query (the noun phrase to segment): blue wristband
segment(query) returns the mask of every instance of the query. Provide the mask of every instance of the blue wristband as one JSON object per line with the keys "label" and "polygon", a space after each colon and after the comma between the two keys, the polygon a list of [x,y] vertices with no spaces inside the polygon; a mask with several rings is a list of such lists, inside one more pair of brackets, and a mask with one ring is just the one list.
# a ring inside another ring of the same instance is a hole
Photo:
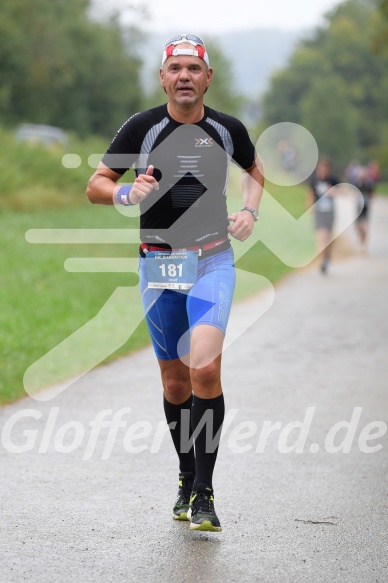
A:
{"label": "blue wristband", "polygon": [[129,198],[129,195],[132,188],[132,185],[123,185],[117,190],[116,195],[116,199],[118,203],[123,205],[126,206],[133,206]]}

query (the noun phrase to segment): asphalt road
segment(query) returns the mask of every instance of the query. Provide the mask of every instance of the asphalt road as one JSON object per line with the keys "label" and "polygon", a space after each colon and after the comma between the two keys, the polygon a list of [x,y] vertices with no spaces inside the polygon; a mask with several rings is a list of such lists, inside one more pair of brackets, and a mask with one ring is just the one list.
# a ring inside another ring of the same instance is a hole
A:
{"label": "asphalt road", "polygon": [[[222,441],[215,476],[216,508],[224,529],[221,534],[191,533],[186,523],[176,523],[170,518],[177,487],[177,462],[168,436],[160,440],[163,427],[162,399],[157,366],[150,348],[92,371],[60,395],[42,402],[28,397],[1,410],[0,487],[1,504],[0,579],[2,583],[169,582],[250,582],[367,583],[388,581],[388,437],[387,358],[388,350],[388,199],[374,201],[369,257],[355,254],[334,264],[326,278],[315,267],[295,272],[276,287],[274,304],[262,317],[254,321],[266,300],[265,295],[235,307],[234,319],[253,323],[224,353],[223,382],[229,423]],[[110,427],[96,427],[99,415],[109,422],[115,416],[123,422],[115,437]],[[337,423],[352,421],[341,429]]]}

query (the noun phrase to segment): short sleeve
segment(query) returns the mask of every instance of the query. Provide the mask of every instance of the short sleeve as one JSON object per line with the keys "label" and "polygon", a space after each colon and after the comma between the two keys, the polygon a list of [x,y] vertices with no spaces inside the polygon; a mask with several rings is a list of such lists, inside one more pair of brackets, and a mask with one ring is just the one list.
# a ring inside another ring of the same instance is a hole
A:
{"label": "short sleeve", "polygon": [[250,138],[247,130],[243,123],[236,118],[232,118],[233,122],[231,125],[231,134],[233,142],[233,159],[242,169],[249,169],[254,165],[256,157],[256,150]]}
{"label": "short sleeve", "polygon": [[137,134],[136,114],[130,118],[120,127],[103,157],[101,161],[108,167],[119,174],[124,174],[127,170],[133,166],[139,155],[139,149],[140,147],[136,138]]}

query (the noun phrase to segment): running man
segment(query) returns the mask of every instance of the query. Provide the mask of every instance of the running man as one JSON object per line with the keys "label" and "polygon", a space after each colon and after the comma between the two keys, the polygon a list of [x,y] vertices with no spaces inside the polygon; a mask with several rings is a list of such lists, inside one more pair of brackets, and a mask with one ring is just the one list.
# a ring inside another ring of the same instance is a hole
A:
{"label": "running man", "polygon": [[[224,415],[224,400],[221,383],[221,353],[235,285],[234,261],[229,235],[242,242],[250,236],[258,216],[257,211],[263,189],[263,173],[261,163],[244,125],[237,119],[209,108],[202,101],[211,83],[213,74],[204,42],[195,35],[185,34],[171,37],[165,45],[160,72],[160,82],[167,96],[167,103],[134,115],[120,128],[88,184],[87,195],[92,203],[126,205],[140,205],[140,285],[144,310],[150,335],[161,373],[165,414],[179,459],[179,483],[178,498],[173,510],[173,519],[190,521],[190,529],[220,532],[221,527],[215,511],[212,479]],[[229,164],[231,159],[242,168],[242,210],[228,216],[226,202],[226,187]],[[116,184],[132,165],[136,176],[133,184]],[[189,428],[195,435],[195,449],[186,447],[180,434],[187,435]],[[207,425],[211,431],[209,444],[207,437]]]}
{"label": "running man", "polygon": [[334,198],[335,192],[332,188],[338,184],[338,180],[331,175],[331,163],[329,159],[325,158],[321,158],[318,162],[315,172],[311,180],[307,198],[307,206],[310,207],[315,204],[315,225],[317,241],[317,246],[321,259],[321,263],[320,268],[322,273],[326,273],[330,261],[332,244],[330,242],[335,216]]}

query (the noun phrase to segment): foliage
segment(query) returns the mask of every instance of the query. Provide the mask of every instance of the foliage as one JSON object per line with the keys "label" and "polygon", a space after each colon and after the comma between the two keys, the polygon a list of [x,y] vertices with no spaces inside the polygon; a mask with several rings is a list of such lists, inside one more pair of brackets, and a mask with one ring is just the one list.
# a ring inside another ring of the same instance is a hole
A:
{"label": "foliage", "polygon": [[[0,77],[2,81],[0,88],[0,125],[10,127],[22,122],[28,122],[58,126],[75,132],[82,137],[92,134],[110,138],[126,119],[138,111],[164,101],[165,97],[161,90],[155,90],[151,97],[145,98],[141,84],[141,62],[139,51],[147,35],[136,26],[123,26],[119,11],[125,12],[122,3],[111,6],[102,5],[97,12],[93,0],[31,0],[26,4],[24,0],[3,0],[0,4]],[[230,65],[217,47],[209,45],[209,49],[216,70],[214,82],[208,96],[209,105],[216,106],[231,113],[237,113],[239,101],[230,78]],[[145,17],[144,7],[134,8],[138,21]]]}
{"label": "foliage", "polygon": [[21,122],[45,123],[71,129],[84,136],[91,133],[109,136],[126,119],[139,108],[142,95],[139,78],[140,61],[136,55],[129,50],[128,33],[121,28],[114,17],[104,23],[93,22],[88,15],[89,0],[30,0],[27,4],[22,0],[3,0],[0,4],[0,76],[2,80],[0,92],[0,124],[9,126]]}
{"label": "foliage", "polygon": [[376,53],[383,54],[388,57],[388,0],[377,0],[377,4],[378,10],[374,13],[372,22],[374,31],[372,38],[372,48]]}
{"label": "foliage", "polygon": [[299,123],[310,129],[316,138],[321,152],[331,155],[343,166],[354,154],[365,158],[373,147],[383,143],[387,117],[388,70],[386,56],[372,50],[372,42],[375,32],[374,24],[377,17],[375,2],[371,0],[346,0],[326,15],[325,24],[300,43],[290,60],[287,67],[274,75],[269,89],[264,98],[264,120],[266,125],[287,121]]}
{"label": "foliage", "polygon": [[356,142],[355,125],[355,115],[349,103],[347,93],[339,77],[329,76],[322,78],[316,78],[312,84],[310,90],[302,99],[300,107],[303,125],[312,133],[318,143],[320,151],[330,153],[338,168],[344,168],[356,154],[355,147]]}
{"label": "foliage", "polygon": [[[7,209],[35,211],[44,208],[63,208],[70,205],[71,207],[88,204],[85,189],[88,180],[93,170],[88,164],[90,154],[100,154],[105,151],[107,143],[105,139],[92,137],[86,140],[81,140],[74,135],[70,135],[69,145],[65,148],[59,146],[49,149],[41,144],[18,143],[11,132],[0,128],[0,172],[4,186],[0,192],[0,211]],[[70,153],[79,157],[80,165],[76,168],[66,168],[62,163],[63,156]]]}

